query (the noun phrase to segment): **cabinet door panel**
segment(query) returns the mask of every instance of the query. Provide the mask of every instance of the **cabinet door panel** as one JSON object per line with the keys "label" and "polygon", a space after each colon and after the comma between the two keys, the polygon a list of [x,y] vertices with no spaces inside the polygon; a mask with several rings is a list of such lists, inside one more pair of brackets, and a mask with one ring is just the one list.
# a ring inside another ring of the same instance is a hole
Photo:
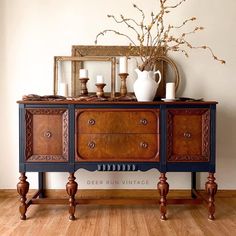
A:
{"label": "cabinet door panel", "polygon": [[25,160],[28,162],[68,162],[68,112],[66,109],[46,108],[32,108],[25,110],[26,137],[25,154]]}
{"label": "cabinet door panel", "polygon": [[167,112],[167,161],[171,162],[190,162],[209,161],[210,155],[210,148],[210,111],[207,109],[169,109]]}

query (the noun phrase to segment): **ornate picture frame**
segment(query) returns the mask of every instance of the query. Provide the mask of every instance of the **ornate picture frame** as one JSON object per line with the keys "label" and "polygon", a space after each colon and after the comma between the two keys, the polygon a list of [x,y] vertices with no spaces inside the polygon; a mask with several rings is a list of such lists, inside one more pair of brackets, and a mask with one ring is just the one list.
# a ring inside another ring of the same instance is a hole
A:
{"label": "ornate picture frame", "polygon": [[[85,45],[73,45],[72,48],[72,57],[93,57],[91,56],[100,57],[104,56],[111,57],[120,57],[122,56],[137,57],[139,56],[138,49],[139,51],[139,47],[132,47],[132,51],[130,51],[130,47],[128,46],[107,46]],[[160,60],[156,62],[156,66],[160,71],[162,75],[162,80],[160,84],[155,97],[157,98],[165,97],[165,87],[166,81],[165,77],[166,71],[166,64],[164,61]],[[81,67],[81,63],[74,62],[72,66],[73,76],[74,76],[73,80],[75,80],[79,78],[79,70]],[[115,96],[115,82],[113,86],[111,92],[112,96]],[[164,56],[163,49],[162,47],[157,53],[161,55],[159,56]],[[145,47],[143,48],[146,50],[147,56],[150,49],[150,47]]]}

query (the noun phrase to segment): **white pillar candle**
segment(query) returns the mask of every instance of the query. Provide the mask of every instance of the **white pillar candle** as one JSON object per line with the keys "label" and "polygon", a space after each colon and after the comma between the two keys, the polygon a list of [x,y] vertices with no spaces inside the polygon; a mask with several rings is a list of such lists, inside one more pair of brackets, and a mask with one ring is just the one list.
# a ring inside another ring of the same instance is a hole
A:
{"label": "white pillar candle", "polygon": [[88,70],[86,69],[80,69],[79,74],[81,79],[82,78],[88,78]]}
{"label": "white pillar candle", "polygon": [[120,57],[119,60],[119,72],[122,73],[127,73],[128,70],[127,57]]}
{"label": "white pillar candle", "polygon": [[96,82],[97,84],[101,84],[104,83],[104,80],[102,75],[97,75],[96,79],[97,77]]}
{"label": "white pillar candle", "polygon": [[175,83],[171,82],[172,83],[166,83],[166,99],[175,99]]}
{"label": "white pillar candle", "polygon": [[59,88],[59,95],[67,97],[68,95],[68,84],[66,83],[62,83],[64,82],[60,83]]}

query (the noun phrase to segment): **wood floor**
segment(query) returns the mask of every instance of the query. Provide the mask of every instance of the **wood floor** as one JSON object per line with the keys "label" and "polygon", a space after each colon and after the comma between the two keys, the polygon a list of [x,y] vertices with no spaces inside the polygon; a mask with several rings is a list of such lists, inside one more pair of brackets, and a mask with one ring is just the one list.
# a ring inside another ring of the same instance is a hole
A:
{"label": "wood floor", "polygon": [[168,205],[168,220],[164,222],[159,220],[159,211],[158,206],[100,206],[82,205],[76,207],[76,214],[77,220],[73,221],[68,221],[68,210],[67,206],[61,205],[36,205],[30,206],[27,212],[27,220],[22,222],[19,218],[18,208],[19,204],[18,197],[13,194],[13,196],[0,196],[0,236],[6,236],[10,235],[18,236],[30,236],[34,235],[39,236],[81,235],[82,236],[114,236],[131,236],[135,235],[146,236],[159,236],[191,235],[198,236],[202,235],[211,236],[211,235],[218,236],[231,236],[236,235],[236,197],[224,198],[218,197],[216,200],[216,221],[211,221],[207,220],[207,212],[204,205]]}

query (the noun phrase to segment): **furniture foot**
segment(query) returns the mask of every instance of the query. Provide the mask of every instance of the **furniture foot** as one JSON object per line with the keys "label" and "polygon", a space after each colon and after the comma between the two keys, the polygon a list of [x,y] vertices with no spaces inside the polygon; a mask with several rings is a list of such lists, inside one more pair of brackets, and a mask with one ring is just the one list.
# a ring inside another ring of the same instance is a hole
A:
{"label": "furniture foot", "polygon": [[208,180],[205,185],[205,188],[208,195],[208,218],[209,220],[213,220],[215,219],[214,215],[215,211],[215,206],[214,201],[215,203],[215,199],[214,197],[217,191],[217,183],[216,185],[215,180],[214,173],[209,173]]}
{"label": "furniture foot", "polygon": [[69,219],[71,220],[75,220],[75,216],[74,216],[76,204],[75,199],[75,195],[77,191],[78,184],[75,181],[76,178],[74,177],[74,173],[70,173],[68,179],[69,180],[67,184],[66,185],[66,190],[69,196]]}
{"label": "furniture foot", "polygon": [[26,213],[27,209],[26,200],[26,194],[28,193],[29,187],[29,182],[26,181],[27,177],[25,176],[25,172],[21,172],[20,174],[21,174],[19,178],[20,182],[17,185],[17,192],[18,192],[20,196],[20,200],[21,204],[19,208],[20,216],[21,214],[20,219],[22,220],[26,220]]}
{"label": "furniture foot", "polygon": [[157,187],[159,191],[160,197],[160,211],[161,215],[160,218],[161,220],[165,220],[167,219],[166,217],[167,207],[166,209],[167,202],[166,197],[169,191],[169,185],[166,181],[167,179],[165,175],[165,173],[161,173],[160,177],[159,178],[160,182],[159,180]]}

